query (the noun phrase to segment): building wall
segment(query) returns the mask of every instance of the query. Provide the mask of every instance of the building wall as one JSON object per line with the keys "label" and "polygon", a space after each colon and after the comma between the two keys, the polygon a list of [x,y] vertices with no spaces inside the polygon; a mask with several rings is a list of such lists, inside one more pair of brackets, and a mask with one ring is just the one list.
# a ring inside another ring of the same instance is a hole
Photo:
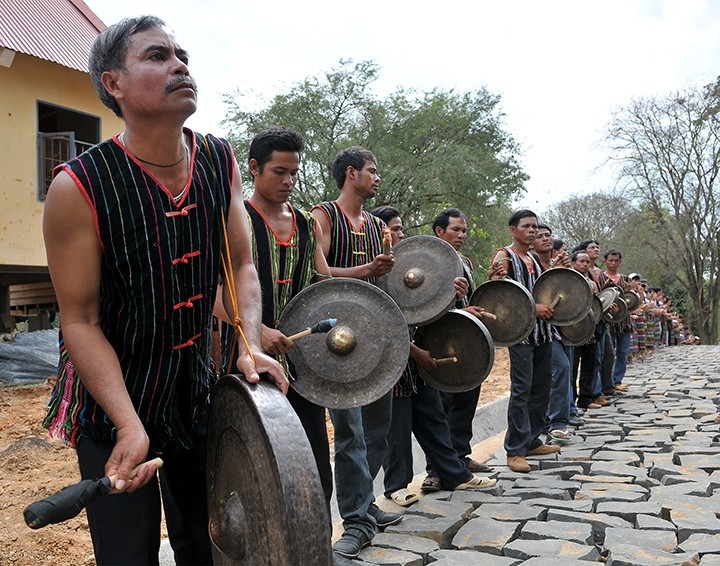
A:
{"label": "building wall", "polygon": [[47,61],[17,53],[10,68],[0,66],[0,269],[5,265],[32,266],[47,266],[42,235],[43,203],[37,199],[37,103],[40,101],[100,117],[100,140],[110,137],[123,129],[122,121],[100,103],[88,75]]}

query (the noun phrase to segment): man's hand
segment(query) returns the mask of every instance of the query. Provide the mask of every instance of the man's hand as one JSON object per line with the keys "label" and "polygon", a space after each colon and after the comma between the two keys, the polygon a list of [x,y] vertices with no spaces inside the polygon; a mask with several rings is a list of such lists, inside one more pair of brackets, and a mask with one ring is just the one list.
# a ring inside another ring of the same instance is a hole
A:
{"label": "man's hand", "polygon": [[368,265],[370,273],[370,275],[375,277],[385,275],[391,271],[394,265],[394,257],[392,252],[389,254],[381,254],[375,257],[373,261]]}
{"label": "man's hand", "polygon": [[155,474],[156,466],[152,465],[142,467],[134,478],[130,480],[130,473],[137,466],[146,460],[149,447],[149,439],[143,426],[138,419],[137,423],[117,428],[116,442],[109,458],[105,465],[105,475],[116,475],[116,481],[113,493],[134,492],[149,482]]}
{"label": "man's hand", "polygon": [[269,328],[263,325],[261,337],[261,344],[263,351],[273,355],[285,354],[294,347],[294,343],[286,337],[283,333],[276,329]]}
{"label": "man's hand", "polygon": [[273,358],[261,352],[254,352],[255,364],[249,354],[244,354],[239,357],[236,365],[238,369],[249,383],[257,383],[259,380],[259,373],[267,373],[271,381],[286,395],[290,384],[289,383],[283,367]]}
{"label": "man's hand", "polygon": [[479,319],[482,320],[484,315],[485,309],[481,307],[477,306],[469,305],[471,306],[465,307],[461,310],[463,310],[474,316]]}
{"label": "man's hand", "polygon": [[507,276],[507,270],[505,266],[508,258],[503,258],[493,262],[488,270],[488,279],[499,279],[503,278]]}
{"label": "man's hand", "polygon": [[572,265],[571,260],[566,250],[561,251],[550,263],[550,267],[561,267],[570,268]]}
{"label": "man's hand", "polygon": [[463,277],[456,277],[453,282],[456,294],[457,300],[461,300],[463,298],[467,295],[469,289],[469,285],[467,280]]}
{"label": "man's hand", "polygon": [[413,359],[420,370],[427,373],[433,369],[437,368],[437,364],[429,351],[421,349],[413,344],[411,344],[410,355]]}
{"label": "man's hand", "polygon": [[554,313],[554,309],[550,305],[540,304],[536,304],[536,312],[538,317],[544,320],[548,320],[552,317]]}

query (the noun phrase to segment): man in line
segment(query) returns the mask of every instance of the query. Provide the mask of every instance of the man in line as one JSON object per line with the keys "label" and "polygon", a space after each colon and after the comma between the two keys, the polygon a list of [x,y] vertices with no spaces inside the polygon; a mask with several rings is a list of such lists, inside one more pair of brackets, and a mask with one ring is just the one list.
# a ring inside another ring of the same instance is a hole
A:
{"label": "man in line", "polygon": [[[254,192],[244,203],[250,223],[252,256],[258,273],[262,295],[262,350],[278,358],[291,375],[295,370],[285,355],[295,344],[276,328],[281,315],[289,301],[298,293],[312,283],[316,274],[331,276],[322,248],[317,244],[320,228],[311,214],[288,203],[296,184],[302,152],[305,148],[305,141],[299,133],[286,128],[274,127],[258,133],[251,142],[248,155],[248,167],[253,180]],[[312,448],[326,502],[329,517],[333,486],[324,407],[319,406],[299,395],[294,389],[290,387],[287,398],[297,414]],[[224,340],[225,359],[232,348],[232,341]],[[225,330],[232,330],[232,326],[224,325]],[[227,338],[231,332],[225,332]]]}
{"label": "man in line", "polygon": [[[428,460],[433,463],[438,482],[434,491],[441,489],[453,490],[462,489],[486,489],[495,485],[496,480],[477,476],[469,471],[465,460],[459,457],[451,441],[450,429],[438,390],[427,384],[419,375],[418,368],[431,370],[438,366],[430,353],[411,343],[408,364],[393,391],[392,418],[388,437],[388,450],[383,463],[385,495],[401,506],[407,506],[417,500],[418,496],[407,489],[413,477],[412,433],[416,437]],[[381,218],[391,231],[393,246],[403,239],[402,222],[399,212],[392,206],[380,206],[372,213]]]}
{"label": "man in line", "polygon": [[[628,315],[623,321],[610,324],[610,332],[615,352],[613,371],[612,369],[613,388],[618,391],[622,391],[626,389],[622,384],[627,368],[627,361],[629,353],[632,333],[632,327],[629,312]],[[615,285],[623,292],[630,287],[629,280],[617,270],[622,262],[622,253],[618,250],[612,249],[604,254],[606,268],[604,274],[605,278],[610,281]]]}
{"label": "man in line", "polygon": [[[547,415],[546,433],[550,441],[558,443],[565,443],[571,441],[572,433],[568,430],[570,414],[569,393],[570,388],[571,364],[565,352],[564,346],[556,329],[553,326],[552,357],[552,373],[550,393]],[[554,245],[551,228],[547,225],[540,223],[537,230],[536,238],[532,245],[532,250],[544,271],[555,266],[552,256]],[[557,256],[559,261],[566,260],[566,254]]]}
{"label": "man in line", "polygon": [[[451,432],[452,444],[459,457],[465,461],[468,470],[473,473],[490,471],[490,467],[471,458],[471,443],[473,432],[472,424],[479,400],[481,386],[479,385],[469,391],[456,393],[440,392]],[[458,300],[454,307],[458,309],[463,309],[479,319],[482,319],[483,308],[469,305],[469,301],[474,289],[473,268],[471,260],[459,252],[467,240],[467,221],[465,215],[457,208],[446,208],[435,217],[432,226],[433,234],[451,245],[457,252],[462,262],[463,276],[455,281]],[[432,471],[432,462],[428,462],[429,466],[429,478],[433,478]],[[498,266],[491,266],[491,271]]]}
{"label": "man in line", "polygon": [[[561,451],[559,447],[545,444],[539,439],[545,428],[552,371],[552,326],[546,321],[554,315],[551,305],[536,304],[537,317],[534,330],[523,342],[509,347],[511,388],[507,414],[508,424],[504,443],[508,467],[513,471],[527,473],[531,469],[526,460],[527,456],[550,454]],[[538,225],[536,213],[526,209],[514,212],[508,221],[513,240],[512,244],[500,249],[495,255],[492,263],[504,261],[506,266],[491,278],[500,278],[506,275],[523,285],[531,292],[535,282],[542,272],[542,266],[529,252],[536,238]]]}
{"label": "man in line", "polygon": [[[614,394],[612,383],[612,367],[614,363],[614,353],[609,333],[609,323],[601,319],[596,326],[596,355],[593,384],[593,404],[603,407],[611,404],[611,400],[605,393]],[[590,266],[587,271],[588,276],[594,281],[599,292],[609,284],[597,264],[600,256],[600,245],[598,241],[593,239],[583,241],[573,248],[573,253],[577,251],[584,251],[588,254],[590,261]]]}
{"label": "man in line", "polygon": [[[383,511],[375,504],[373,481],[381,466],[387,449],[386,437],[390,426],[392,394],[391,389],[381,398],[367,406],[349,409],[330,409],[335,435],[335,479],[338,508],[343,521],[344,532],[333,548],[338,553],[347,557],[355,557],[371,541],[378,529],[399,522],[403,515]],[[391,254],[382,254],[382,245],[384,222],[363,209],[364,202],[376,196],[380,180],[375,157],[369,150],[358,147],[352,147],[338,153],[332,164],[332,174],[341,193],[337,200],[316,205],[311,211],[321,228],[321,245],[332,275],[361,279],[374,283],[376,277],[390,273],[394,260]]]}
{"label": "man in line", "polygon": [[[251,255],[239,171],[228,142],[210,136],[204,137],[182,126],[196,110],[196,87],[188,69],[188,55],[158,17],[147,16],[120,21],[100,34],[91,49],[90,74],[101,101],[125,121],[125,131],[60,167],[48,192],[43,226],[49,267],[62,315],[58,376],[44,425],[75,446],[83,479],[116,474],[115,495],[98,498],[86,508],[96,559],[99,564],[157,564],[160,541],[161,493],[165,504],[167,528],[177,564],[211,564],[206,495],[206,425],[213,374],[209,354],[212,335],[212,315],[224,240],[228,241],[233,271],[228,270],[224,296],[225,309],[232,310],[231,292],[238,297],[238,312],[250,351],[239,341],[238,369],[253,383],[266,371],[285,392],[288,382],[280,364],[260,352],[260,290]],[[152,455],[163,456],[159,488],[155,466],[141,466],[134,479],[129,472]]]}
{"label": "man in line", "polygon": [[[585,409],[598,409],[602,406],[595,402],[594,387],[596,356],[596,333],[586,344],[575,346],[572,362],[572,380],[574,384],[580,370],[577,389],[577,407]],[[592,262],[587,251],[573,251],[571,260],[573,268],[584,276],[587,280],[593,293],[597,293],[597,285],[590,277],[588,273]]]}

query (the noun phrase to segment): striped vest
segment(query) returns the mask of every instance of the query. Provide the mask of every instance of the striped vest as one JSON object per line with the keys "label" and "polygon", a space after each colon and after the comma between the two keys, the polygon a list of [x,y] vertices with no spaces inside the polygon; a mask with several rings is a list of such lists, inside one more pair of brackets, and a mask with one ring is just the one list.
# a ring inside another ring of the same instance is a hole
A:
{"label": "striped vest", "polygon": [[[533,254],[528,254],[532,260],[534,265],[534,273],[530,273],[524,261],[514,252],[509,245],[503,248],[507,253],[510,258],[507,269],[509,278],[513,279],[525,287],[531,293],[536,280],[542,272],[542,267]],[[535,327],[529,336],[520,343],[524,345],[541,345],[552,341],[554,336],[554,327],[546,321],[536,316]]]}
{"label": "striped vest", "polygon": [[[366,211],[362,211],[363,219],[362,225],[356,230],[345,213],[336,202],[332,201],[316,205],[312,210],[319,209],[323,211],[327,217],[331,226],[330,247],[327,260],[330,267],[356,267],[373,261],[376,256],[382,254],[382,232],[385,225],[383,221]],[[375,277],[366,279],[371,283],[375,283]]]}
{"label": "striped vest", "polygon": [[[226,219],[236,163],[228,142],[210,136],[204,137],[186,130],[193,138],[190,166],[190,185],[178,204],[170,193],[114,139],[103,142],[61,167],[72,177],[91,208],[102,253],[100,292],[100,323],[102,331],[117,354],[131,400],[149,436],[153,450],[168,451],[192,447],[191,429],[207,412],[214,373],[209,358],[213,304],[219,275],[223,241],[222,216]],[[64,345],[61,328],[58,379],[52,395],[44,424],[53,435],[60,436],[74,445],[80,433],[101,441],[114,442],[115,426],[83,386]]]}
{"label": "striped vest", "polygon": [[[294,226],[290,238],[286,241],[280,240],[266,222],[262,215],[249,200],[245,200],[245,206],[251,228],[251,243],[253,259],[258,274],[262,295],[262,323],[269,328],[276,328],[281,315],[289,301],[303,289],[312,284],[315,273],[314,259],[317,243],[314,216],[289,204],[294,217]],[[237,348],[233,348],[235,333],[231,325],[222,323],[222,343],[223,373],[236,373]],[[283,354],[275,357],[289,370],[286,358]],[[233,349],[235,352],[233,365],[228,365],[228,358]]]}

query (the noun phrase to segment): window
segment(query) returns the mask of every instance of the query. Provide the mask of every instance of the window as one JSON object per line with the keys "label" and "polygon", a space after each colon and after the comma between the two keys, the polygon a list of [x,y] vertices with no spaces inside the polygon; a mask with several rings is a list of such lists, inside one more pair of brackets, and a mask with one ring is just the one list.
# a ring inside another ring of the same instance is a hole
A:
{"label": "window", "polygon": [[47,193],[52,177],[53,170],[56,166],[73,158],[99,142],[100,128],[100,121],[98,117],[38,101],[38,200],[43,201]]}

